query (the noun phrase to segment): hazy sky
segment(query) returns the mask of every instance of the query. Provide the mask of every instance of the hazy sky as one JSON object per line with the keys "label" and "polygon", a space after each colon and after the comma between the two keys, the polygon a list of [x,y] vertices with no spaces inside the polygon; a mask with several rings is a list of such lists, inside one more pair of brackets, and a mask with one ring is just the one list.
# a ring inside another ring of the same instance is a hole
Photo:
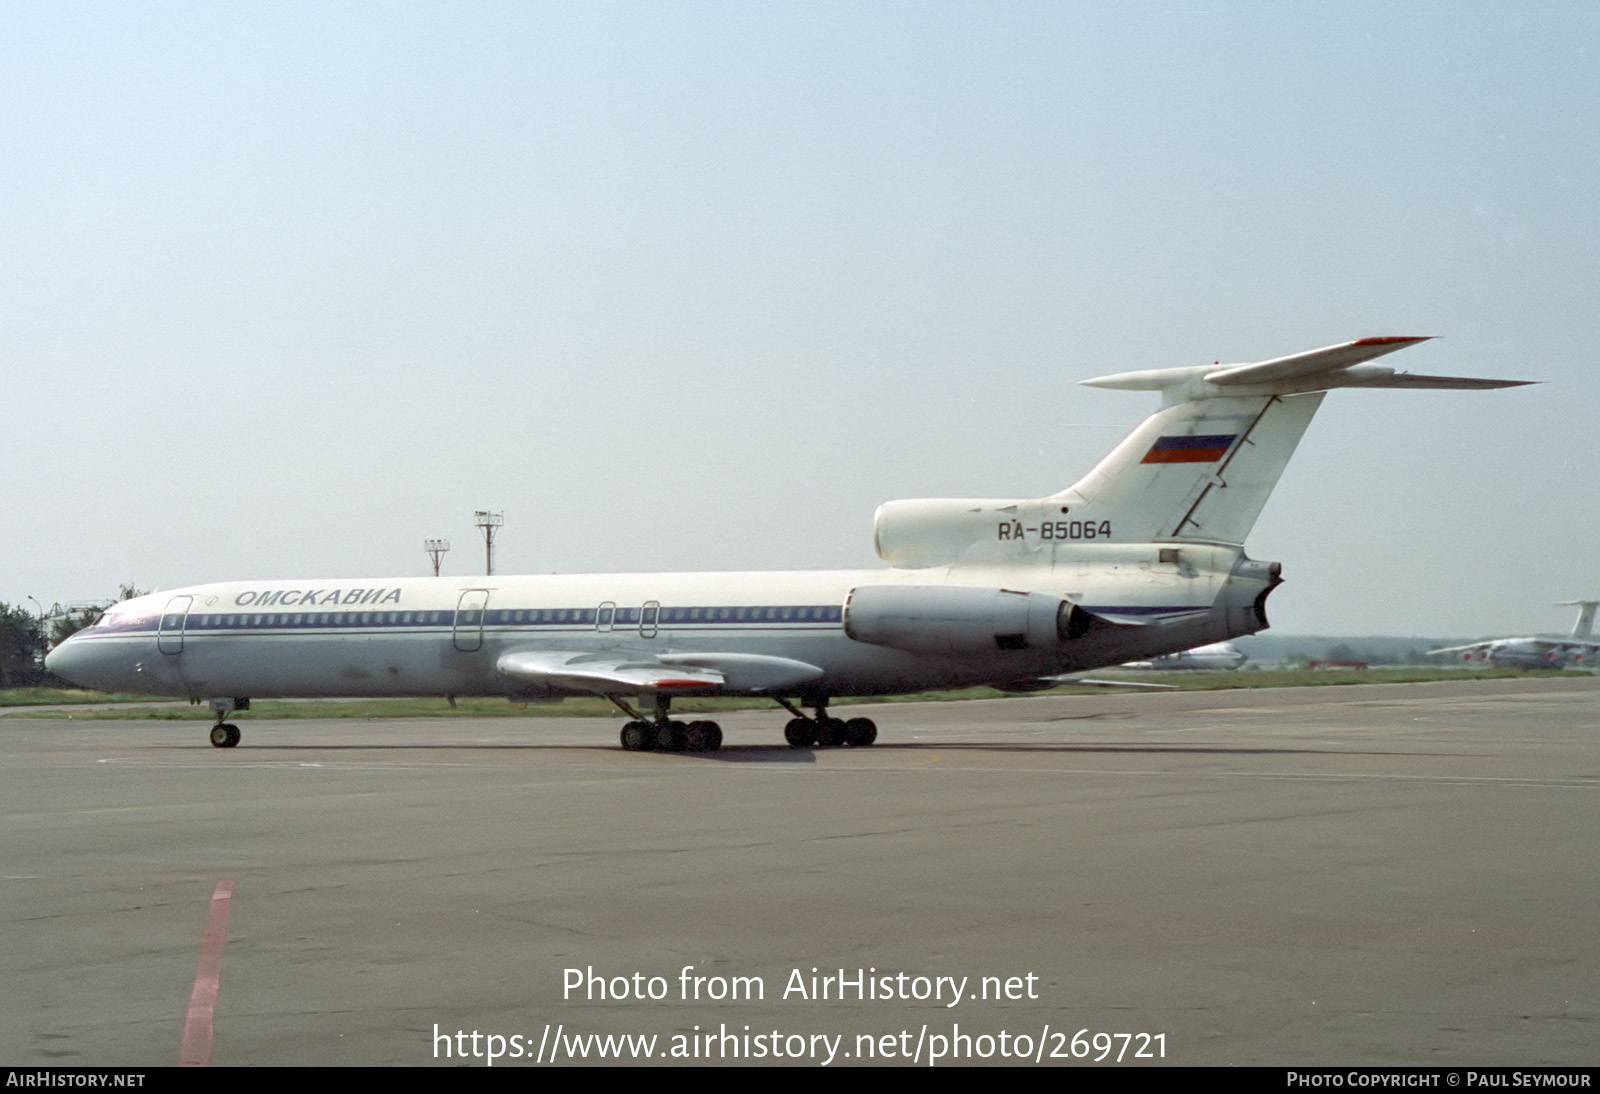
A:
{"label": "hazy sky", "polygon": [[231,578],[424,574],[423,538],[449,537],[446,573],[482,572],[473,509],[502,510],[501,572],[871,566],[874,507],[897,496],[1036,496],[1068,486],[1156,404],[1153,395],[1078,388],[1077,379],[1133,369],[1272,357],[1368,335],[1442,335],[1385,361],[1413,371],[1542,379],[1544,386],[1500,392],[1338,392],[1331,394],[1248,543],[1254,557],[1282,560],[1287,580],[1270,605],[1279,632],[1502,635],[1567,627],[1560,600],[1599,595],[1595,470],[1600,466],[1600,7],[1588,4],[1389,4],[451,3],[0,5],[0,349],[5,359],[3,600],[52,602]]}

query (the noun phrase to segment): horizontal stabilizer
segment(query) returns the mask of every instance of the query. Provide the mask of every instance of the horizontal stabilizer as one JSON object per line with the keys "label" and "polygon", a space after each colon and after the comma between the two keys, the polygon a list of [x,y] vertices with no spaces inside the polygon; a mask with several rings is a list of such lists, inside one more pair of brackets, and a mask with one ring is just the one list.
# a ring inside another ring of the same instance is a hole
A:
{"label": "horizontal stabilizer", "polygon": [[1204,378],[1209,382],[1225,385],[1267,383],[1348,368],[1429,339],[1425,337],[1387,337],[1365,338],[1339,345],[1300,353],[1259,363],[1230,366],[1206,373]]}
{"label": "horizontal stabilizer", "polygon": [[1444,389],[1487,389],[1526,385],[1533,381],[1434,376],[1403,373],[1367,362],[1429,339],[1425,337],[1402,336],[1367,338],[1257,363],[1226,365],[1218,364],[1127,372],[1081,381],[1084,385],[1117,389],[1162,391],[1165,406],[1198,399],[1251,395],[1290,395],[1348,387],[1370,387]]}
{"label": "horizontal stabilizer", "polygon": [[1391,375],[1364,379],[1354,378],[1342,386],[1353,387],[1375,387],[1413,389],[1485,390],[1531,385],[1537,381],[1508,380],[1462,377],[1437,376],[1399,372]]}

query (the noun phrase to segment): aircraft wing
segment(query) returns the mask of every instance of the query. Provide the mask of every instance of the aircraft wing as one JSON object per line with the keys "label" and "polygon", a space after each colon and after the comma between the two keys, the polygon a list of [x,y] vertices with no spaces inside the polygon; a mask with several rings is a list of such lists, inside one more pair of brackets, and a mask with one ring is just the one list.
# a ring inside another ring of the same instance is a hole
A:
{"label": "aircraft wing", "polygon": [[596,694],[636,694],[643,691],[698,689],[720,690],[726,681],[723,675],[712,670],[673,666],[657,659],[602,656],[575,651],[510,651],[499,658],[495,666],[500,674],[523,683]]}
{"label": "aircraft wing", "polygon": [[1600,652],[1600,641],[1591,641],[1557,638],[1552,637],[1489,641],[1454,647],[1449,647],[1427,651],[1427,655],[1474,652],[1512,646],[1521,649],[1541,652],[1552,651],[1569,651],[1582,650],[1592,652]]}
{"label": "aircraft wing", "polygon": [[598,654],[567,650],[526,650],[505,653],[496,663],[498,673],[529,685],[597,694],[634,694],[670,691],[710,691],[742,694],[771,692],[795,687],[822,677],[823,668],[789,658],[755,654],[702,652],[631,656],[624,653]]}

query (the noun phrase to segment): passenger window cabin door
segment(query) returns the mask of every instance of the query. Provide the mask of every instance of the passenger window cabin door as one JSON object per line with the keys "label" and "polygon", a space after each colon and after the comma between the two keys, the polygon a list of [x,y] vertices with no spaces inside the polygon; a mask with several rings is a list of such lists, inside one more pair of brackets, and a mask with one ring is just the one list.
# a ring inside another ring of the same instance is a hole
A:
{"label": "passenger window cabin door", "polygon": [[184,631],[187,613],[192,602],[192,596],[177,596],[169,600],[160,619],[158,630],[158,650],[164,654],[178,654],[183,651]]}
{"label": "passenger window cabin door", "polygon": [[454,619],[453,639],[455,648],[463,652],[474,652],[481,648],[483,637],[485,610],[489,594],[488,590],[477,589],[465,591],[460,597]]}

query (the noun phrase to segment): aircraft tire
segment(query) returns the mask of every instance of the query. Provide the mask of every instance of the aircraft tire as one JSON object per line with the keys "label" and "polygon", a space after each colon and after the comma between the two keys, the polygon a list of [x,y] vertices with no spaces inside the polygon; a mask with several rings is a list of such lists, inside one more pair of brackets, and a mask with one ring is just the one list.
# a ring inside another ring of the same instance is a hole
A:
{"label": "aircraft tire", "polygon": [[846,743],[853,747],[864,747],[872,745],[876,741],[877,727],[872,720],[864,718],[854,718],[845,723]]}
{"label": "aircraft tire", "polygon": [[218,723],[212,727],[209,735],[211,744],[216,747],[223,748],[235,747],[241,738],[241,733],[237,726],[229,723]]}
{"label": "aircraft tire", "polygon": [[818,739],[815,725],[811,720],[804,718],[793,718],[786,724],[784,732],[785,739],[792,748],[811,748],[817,745]]}
{"label": "aircraft tire", "polygon": [[824,747],[838,747],[847,743],[849,739],[846,728],[846,724],[843,720],[831,717],[820,719],[817,729],[820,745]]}
{"label": "aircraft tire", "polygon": [[673,720],[661,724],[657,727],[656,740],[656,746],[658,750],[669,751],[680,751],[685,748],[687,736],[687,728],[682,721]]}
{"label": "aircraft tire", "polygon": [[714,751],[720,748],[722,736],[720,728],[716,723],[708,721],[696,721],[688,724],[685,739],[685,745],[688,750],[696,752]]}
{"label": "aircraft tire", "polygon": [[640,721],[633,721],[626,724],[621,731],[621,745],[625,750],[634,751],[650,750],[656,746],[656,735],[653,727],[648,722]]}

